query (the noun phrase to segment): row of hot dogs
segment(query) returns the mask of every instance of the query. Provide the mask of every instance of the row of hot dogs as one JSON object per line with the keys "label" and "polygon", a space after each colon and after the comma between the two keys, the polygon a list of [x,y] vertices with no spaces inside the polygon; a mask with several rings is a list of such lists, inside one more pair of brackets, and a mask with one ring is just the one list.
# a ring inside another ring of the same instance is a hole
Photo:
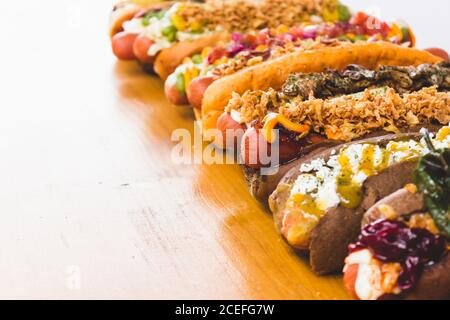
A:
{"label": "row of hot dogs", "polygon": [[111,26],[112,48],[118,58],[137,61],[154,70],[165,82],[166,97],[175,104],[191,104],[206,136],[219,148],[238,151],[251,192],[256,198],[269,206],[281,235],[295,249],[309,254],[312,269],[320,275],[343,271],[345,285],[357,299],[403,298],[422,299],[450,299],[449,246],[450,228],[450,67],[448,54],[442,49],[416,50],[414,34],[408,26],[400,23],[387,23],[361,12],[355,14],[337,0],[253,0],[209,1],[161,2],[144,6],[122,1],[113,11]]}

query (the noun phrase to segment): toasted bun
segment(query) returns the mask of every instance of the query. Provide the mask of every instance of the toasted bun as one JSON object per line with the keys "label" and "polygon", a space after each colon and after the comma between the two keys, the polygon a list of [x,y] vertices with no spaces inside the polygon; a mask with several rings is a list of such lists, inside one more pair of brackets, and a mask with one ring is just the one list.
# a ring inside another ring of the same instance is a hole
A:
{"label": "toasted bun", "polygon": [[450,255],[448,252],[439,262],[432,266],[425,268],[413,292],[409,293],[405,298],[407,300],[450,300]]}
{"label": "toasted bun", "polygon": [[203,130],[214,128],[218,118],[222,113],[234,91],[241,94],[249,90],[264,90],[270,88],[279,89],[292,72],[321,72],[329,68],[336,69],[343,69],[350,64],[358,64],[368,68],[374,69],[382,65],[404,66],[411,65],[416,66],[423,63],[436,63],[443,60],[428,52],[400,46],[386,42],[376,42],[372,43],[363,42],[355,44],[346,44],[334,47],[328,47],[306,51],[295,52],[240,71],[232,75],[224,77],[212,83],[206,91],[203,100],[202,110]]}
{"label": "toasted bun", "polygon": [[372,207],[368,209],[363,218],[362,223],[362,227],[381,219],[386,219],[383,213],[378,208],[383,205],[387,205],[392,208],[394,212],[398,213],[398,216],[409,215],[416,212],[423,212],[426,210],[423,195],[419,193],[414,193],[409,191],[405,188],[403,188],[389,195],[378,202]]}
{"label": "toasted bun", "polygon": [[197,120],[195,121],[201,121],[201,115],[199,110],[195,109],[193,109],[195,119]]}
{"label": "toasted bun", "polygon": [[186,41],[175,43],[172,47],[165,49],[158,53],[154,65],[155,72],[165,81],[183,61],[187,57],[189,57],[197,53],[201,52],[202,49],[208,46],[213,46],[220,41],[229,39],[228,33],[224,32],[219,32],[217,33],[213,33],[192,41]]}

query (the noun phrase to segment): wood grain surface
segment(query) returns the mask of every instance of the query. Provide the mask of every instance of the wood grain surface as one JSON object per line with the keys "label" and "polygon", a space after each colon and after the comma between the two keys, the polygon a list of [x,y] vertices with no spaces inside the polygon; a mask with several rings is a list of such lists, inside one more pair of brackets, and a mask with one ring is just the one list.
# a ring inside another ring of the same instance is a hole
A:
{"label": "wood grain surface", "polygon": [[296,256],[277,235],[270,216],[248,193],[238,165],[176,165],[171,160],[173,129],[184,128],[194,131],[193,115],[189,109],[170,105],[164,98],[161,80],[144,74],[135,63],[116,62],[110,51],[106,20],[113,1],[30,1],[4,2],[0,3],[0,27],[5,30],[0,65],[0,243],[0,298],[89,298],[163,299],[347,299],[340,277],[317,277],[311,273],[304,258]]}

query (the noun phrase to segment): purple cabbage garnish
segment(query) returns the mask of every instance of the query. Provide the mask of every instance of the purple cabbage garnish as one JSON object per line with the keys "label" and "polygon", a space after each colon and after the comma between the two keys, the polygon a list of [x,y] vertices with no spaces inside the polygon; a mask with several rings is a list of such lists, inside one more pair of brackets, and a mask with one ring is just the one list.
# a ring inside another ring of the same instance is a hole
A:
{"label": "purple cabbage garnish", "polygon": [[368,248],[373,252],[375,258],[383,262],[396,262],[401,264],[402,268],[398,281],[398,285],[403,291],[407,291],[413,288],[417,282],[424,268],[439,261],[446,251],[446,241],[444,237],[440,235],[435,235],[426,229],[414,228],[410,228],[404,223],[400,221],[380,220],[365,227],[362,231],[356,242],[349,246],[349,253]]}

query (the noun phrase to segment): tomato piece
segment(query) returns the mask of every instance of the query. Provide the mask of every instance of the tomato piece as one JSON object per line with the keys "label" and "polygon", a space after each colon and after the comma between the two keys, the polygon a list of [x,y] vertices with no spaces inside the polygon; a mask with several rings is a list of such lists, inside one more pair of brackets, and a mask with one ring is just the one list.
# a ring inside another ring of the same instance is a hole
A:
{"label": "tomato piece", "polygon": [[227,51],[225,49],[221,48],[214,48],[208,57],[208,64],[213,64],[214,62],[227,55]]}
{"label": "tomato piece", "polygon": [[351,18],[350,23],[350,24],[363,25],[365,24],[368,18],[368,15],[366,13],[362,12],[358,12],[355,16]]}

